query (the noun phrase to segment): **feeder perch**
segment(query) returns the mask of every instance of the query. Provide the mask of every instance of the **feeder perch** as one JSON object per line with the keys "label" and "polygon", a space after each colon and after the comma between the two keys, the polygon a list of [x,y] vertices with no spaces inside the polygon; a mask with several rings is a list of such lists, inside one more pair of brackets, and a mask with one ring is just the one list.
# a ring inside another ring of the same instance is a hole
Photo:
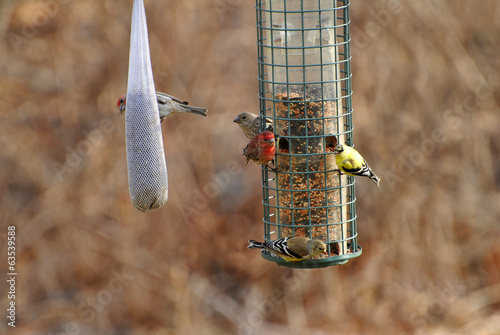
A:
{"label": "feeder perch", "polygon": [[[362,249],[357,243],[354,177],[338,174],[333,151],[337,143],[352,144],[351,66],[350,62],[349,1],[303,0],[256,0],[260,114],[273,122],[274,132],[278,137],[275,163],[277,174],[264,166],[262,172],[265,240],[269,241],[288,236],[305,236],[324,241],[328,248],[328,257],[297,262],[287,262],[265,250],[261,252],[264,259],[273,261],[280,265],[299,268],[315,268],[347,263],[349,259],[360,256]],[[261,130],[265,128],[265,119],[262,118]]]}

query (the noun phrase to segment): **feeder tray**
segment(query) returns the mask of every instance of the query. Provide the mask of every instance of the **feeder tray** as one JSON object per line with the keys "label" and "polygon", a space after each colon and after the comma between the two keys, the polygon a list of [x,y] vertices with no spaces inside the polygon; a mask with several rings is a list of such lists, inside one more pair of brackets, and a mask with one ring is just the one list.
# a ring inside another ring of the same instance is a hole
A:
{"label": "feeder tray", "polygon": [[270,169],[263,167],[262,177],[264,215],[264,239],[268,241],[290,236],[303,236],[321,240],[328,246],[328,257],[297,262],[287,262],[265,250],[261,253],[263,258],[284,266],[300,268],[323,267],[345,263],[351,258],[358,257],[363,250],[357,244],[354,178],[338,173],[333,150],[338,143],[352,144],[352,132],[351,75],[349,38],[349,4],[343,1],[326,1],[280,0],[256,1],[258,47],[260,115],[264,116],[260,129],[265,129],[265,119],[272,120],[274,132],[278,137],[275,164],[277,172],[272,175]]}
{"label": "feeder tray", "polygon": [[348,262],[349,259],[357,257],[362,254],[362,248],[358,244],[356,253],[353,253],[319,259],[309,260],[305,260],[298,262],[289,262],[277,257],[269,255],[269,253],[264,250],[261,251],[261,256],[267,260],[276,262],[280,266],[290,267],[295,268],[322,268],[330,266],[338,265],[342,265]]}

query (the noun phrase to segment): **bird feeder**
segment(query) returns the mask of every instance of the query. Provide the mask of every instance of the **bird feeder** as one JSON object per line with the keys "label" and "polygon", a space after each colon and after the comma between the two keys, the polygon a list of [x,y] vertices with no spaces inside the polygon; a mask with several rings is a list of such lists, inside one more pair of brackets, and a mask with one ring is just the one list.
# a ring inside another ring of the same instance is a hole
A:
{"label": "bird feeder", "polygon": [[328,255],[324,258],[306,260],[299,262],[287,262],[262,249],[262,257],[283,266],[302,268],[317,268],[346,263],[349,259],[360,256],[362,249],[357,243],[354,177],[339,174],[335,163],[334,150],[337,143],[352,145],[351,66],[350,62],[349,1],[315,0],[256,0],[260,114],[262,118],[261,130],[265,128],[265,118],[272,121],[277,141],[275,164],[277,171],[273,172],[269,167],[263,166],[262,175],[265,239],[267,241],[289,236],[305,236],[323,241],[327,246]]}
{"label": "bird feeder", "polygon": [[144,212],[158,208],[164,205],[168,198],[168,176],[164,150],[157,102],[150,56],[146,16],[143,0],[134,0],[131,29],[130,55],[125,122],[129,191],[132,203],[138,209]]}

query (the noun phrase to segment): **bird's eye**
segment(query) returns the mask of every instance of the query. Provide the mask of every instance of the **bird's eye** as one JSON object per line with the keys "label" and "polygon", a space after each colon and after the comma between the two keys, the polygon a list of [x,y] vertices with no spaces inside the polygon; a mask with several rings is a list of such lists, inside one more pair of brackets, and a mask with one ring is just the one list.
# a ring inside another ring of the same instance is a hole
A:
{"label": "bird's eye", "polygon": [[242,119],[246,119],[246,116],[243,116]]}

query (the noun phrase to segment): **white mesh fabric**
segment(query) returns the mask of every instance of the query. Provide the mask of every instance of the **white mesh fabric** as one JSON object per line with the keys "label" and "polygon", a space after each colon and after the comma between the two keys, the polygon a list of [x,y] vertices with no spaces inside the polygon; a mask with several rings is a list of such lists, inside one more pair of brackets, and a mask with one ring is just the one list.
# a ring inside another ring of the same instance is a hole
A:
{"label": "white mesh fabric", "polygon": [[126,143],[128,168],[129,190],[132,203],[138,210],[145,211],[158,208],[165,204],[168,198],[168,178],[161,129],[150,58],[147,25],[143,0],[134,0],[131,30],[131,37],[125,123],[126,127]]}

